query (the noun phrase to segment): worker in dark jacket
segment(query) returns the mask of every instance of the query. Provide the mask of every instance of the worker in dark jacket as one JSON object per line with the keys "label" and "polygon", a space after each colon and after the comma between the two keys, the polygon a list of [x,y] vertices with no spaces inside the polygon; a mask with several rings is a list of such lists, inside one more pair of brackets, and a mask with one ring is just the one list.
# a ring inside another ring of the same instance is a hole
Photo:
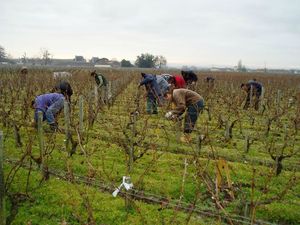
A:
{"label": "worker in dark jacket", "polygon": [[60,82],[56,84],[54,88],[53,87],[52,92],[59,92],[63,94],[66,98],[66,100],[68,100],[71,104],[71,96],[73,95],[73,91],[71,86],[69,82],[65,81],[60,81]]}
{"label": "worker in dark jacket", "polygon": [[205,83],[206,81],[208,90],[210,90],[214,88],[215,78],[214,78],[210,76],[209,76],[205,78]]}
{"label": "worker in dark jacket", "polygon": [[187,85],[187,88],[193,90],[195,90],[195,86],[197,81],[198,81],[198,78],[196,74],[191,70],[186,70],[188,71],[181,71],[181,73]]}
{"label": "worker in dark jacket", "polygon": [[108,90],[108,82],[104,75],[101,74],[96,72],[96,70],[94,70],[91,74],[95,79],[96,84],[98,85],[98,89],[101,94],[101,98],[103,102],[103,103],[107,104],[111,97],[112,97]]}
{"label": "worker in dark jacket", "polygon": [[148,114],[156,114],[158,113],[157,106],[161,104],[161,100],[162,94],[161,96],[161,91],[157,82],[157,79],[155,75],[149,74],[141,73],[142,79],[139,85],[139,87],[145,85],[147,93],[147,105],[146,110]]}
{"label": "worker in dark jacket", "polygon": [[58,129],[58,125],[56,121],[55,122],[55,118],[59,112],[63,109],[64,105],[65,96],[63,94],[59,93],[47,93],[49,94],[45,94],[37,96],[33,102],[32,100],[32,106],[35,110],[34,117],[35,121],[35,125],[37,124],[38,120],[38,112],[42,112],[43,114],[43,121],[46,120],[50,126],[51,130],[55,131]]}
{"label": "worker in dark jacket", "polygon": [[28,75],[28,71],[27,67],[22,67],[20,71],[20,80],[19,78],[18,82],[20,85],[20,87],[26,87],[27,85]]}
{"label": "worker in dark jacket", "polygon": [[193,130],[196,122],[200,113],[204,108],[204,100],[202,96],[201,96],[197,93],[191,90],[187,89],[175,89],[165,94],[164,97],[168,100],[174,103],[176,107],[174,110],[170,111],[165,115],[167,119],[170,119],[175,120],[178,118],[186,111],[185,117],[184,128],[184,135],[179,139],[183,142],[190,142],[191,140],[190,134]]}
{"label": "worker in dark jacket", "polygon": [[205,78],[206,82],[209,83],[214,83],[215,82],[215,78],[214,78],[210,76],[209,76]]}
{"label": "worker in dark jacket", "polygon": [[107,81],[105,77],[103,77],[105,76],[101,74],[96,72],[96,70],[94,70],[93,72],[92,70],[91,76],[92,76],[94,77],[96,82],[99,87],[107,86]]}
{"label": "worker in dark jacket", "polygon": [[28,70],[27,67],[22,67],[20,71],[20,74],[26,76],[28,74]]}
{"label": "worker in dark jacket", "polygon": [[250,80],[250,81],[246,83],[242,83],[241,86],[242,90],[244,90],[247,94],[246,101],[244,107],[244,109],[248,109],[248,108],[250,105],[250,99],[252,98],[254,102],[254,106],[255,110],[257,110],[259,109],[259,105],[261,94],[262,96],[262,91],[263,87],[262,84],[256,81]]}

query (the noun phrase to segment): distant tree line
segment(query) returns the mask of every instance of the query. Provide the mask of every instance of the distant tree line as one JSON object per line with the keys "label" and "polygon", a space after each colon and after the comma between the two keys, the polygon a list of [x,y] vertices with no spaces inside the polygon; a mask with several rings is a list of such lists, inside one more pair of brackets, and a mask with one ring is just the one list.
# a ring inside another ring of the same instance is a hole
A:
{"label": "distant tree line", "polygon": [[[123,67],[133,67],[135,66],[141,68],[161,68],[166,66],[167,65],[167,61],[165,57],[161,55],[157,56],[155,56],[149,53],[143,53],[137,57],[134,64],[134,65],[128,60],[124,59],[119,62],[115,60],[114,60],[110,62],[107,58],[107,63],[104,64],[112,64]],[[24,64],[29,63],[33,65],[37,64],[44,65],[49,65],[51,64],[53,60],[53,56],[49,51],[48,49],[42,48],[40,52],[41,57],[33,58],[28,58],[26,54],[26,52],[21,56],[20,61]],[[0,44],[0,62],[5,62],[16,63],[16,61],[10,60],[7,55],[4,48]],[[104,58],[100,59],[97,57],[93,57],[90,62],[93,63],[98,63],[102,62]],[[81,57],[84,59],[82,56],[75,56],[75,61],[79,61],[76,58]],[[87,62],[84,60],[82,60],[83,63]]]}
{"label": "distant tree line", "polygon": [[237,70],[239,72],[247,72],[247,71],[246,67],[242,64],[242,60],[240,60],[238,61]]}
{"label": "distant tree line", "polygon": [[121,62],[121,67],[133,67],[134,65],[133,66],[129,60],[127,60],[123,59]]}
{"label": "distant tree line", "polygon": [[[151,54],[147,53],[144,53],[136,57],[135,66],[141,68],[161,68],[167,65],[167,61],[165,57],[160,55],[161,56],[155,56]],[[129,60],[127,60],[123,59],[121,62],[121,67],[133,67],[134,65],[133,66]]]}
{"label": "distant tree line", "polygon": [[155,56],[151,54],[147,53],[144,53],[139,56],[137,56],[135,63],[136,66],[142,68],[161,68],[167,65],[167,61],[165,57],[163,56]]}
{"label": "distant tree line", "polygon": [[5,50],[1,45],[0,47],[0,62],[5,62],[6,56]]}

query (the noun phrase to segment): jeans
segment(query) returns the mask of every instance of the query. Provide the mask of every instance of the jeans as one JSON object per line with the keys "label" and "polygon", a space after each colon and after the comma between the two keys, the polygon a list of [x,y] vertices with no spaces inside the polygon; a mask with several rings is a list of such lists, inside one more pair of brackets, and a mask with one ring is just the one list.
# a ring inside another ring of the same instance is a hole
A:
{"label": "jeans", "polygon": [[42,121],[46,120],[46,116],[44,111],[41,109],[37,109],[39,108],[35,109],[34,115],[34,119],[37,125],[38,121],[38,112],[42,112]]}
{"label": "jeans", "polygon": [[55,119],[56,113],[57,115],[62,108],[63,110],[64,104],[64,98],[60,98],[59,100],[55,102],[46,109],[46,111],[42,110],[44,109],[36,108],[35,110],[34,117],[36,124],[38,121],[38,113],[39,111],[43,112],[43,121],[46,120],[47,120],[48,124],[52,124],[55,123]]}
{"label": "jeans", "polygon": [[201,100],[196,103],[188,106],[185,118],[184,127],[184,133],[190,133],[192,132],[199,115],[199,114],[204,108],[204,102],[205,101]]}

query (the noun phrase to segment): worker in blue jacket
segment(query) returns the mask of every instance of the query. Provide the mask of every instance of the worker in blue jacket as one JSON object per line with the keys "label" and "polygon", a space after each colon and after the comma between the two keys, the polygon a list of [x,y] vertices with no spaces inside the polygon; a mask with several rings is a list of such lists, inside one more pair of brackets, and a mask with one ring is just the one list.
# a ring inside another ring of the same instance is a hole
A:
{"label": "worker in blue jacket", "polygon": [[157,79],[155,75],[149,74],[141,73],[142,79],[139,85],[139,87],[145,85],[147,93],[147,99],[146,112],[149,114],[158,114],[158,111],[157,106],[161,104],[161,100],[162,96],[161,91],[157,82]]}
{"label": "worker in blue jacket", "polygon": [[43,116],[42,121],[47,120],[47,121],[50,126],[51,130],[55,131],[58,129],[58,125],[55,118],[60,111],[64,108],[64,103],[65,97],[66,96],[61,93],[48,93],[46,94],[40,95],[35,98],[36,99],[31,102],[32,106],[35,110],[34,114],[35,126],[37,125],[38,119],[38,112],[42,112]]}

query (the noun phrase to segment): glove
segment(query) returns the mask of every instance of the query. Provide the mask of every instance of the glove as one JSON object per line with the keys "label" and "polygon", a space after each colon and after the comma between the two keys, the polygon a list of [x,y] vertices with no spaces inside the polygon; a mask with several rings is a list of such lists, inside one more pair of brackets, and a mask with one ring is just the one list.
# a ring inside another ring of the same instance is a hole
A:
{"label": "glove", "polygon": [[172,111],[170,111],[166,113],[165,116],[166,119],[171,120],[175,118],[175,116]]}
{"label": "glove", "polygon": [[49,123],[51,131],[57,131],[58,129],[58,124],[55,122],[50,124]]}

